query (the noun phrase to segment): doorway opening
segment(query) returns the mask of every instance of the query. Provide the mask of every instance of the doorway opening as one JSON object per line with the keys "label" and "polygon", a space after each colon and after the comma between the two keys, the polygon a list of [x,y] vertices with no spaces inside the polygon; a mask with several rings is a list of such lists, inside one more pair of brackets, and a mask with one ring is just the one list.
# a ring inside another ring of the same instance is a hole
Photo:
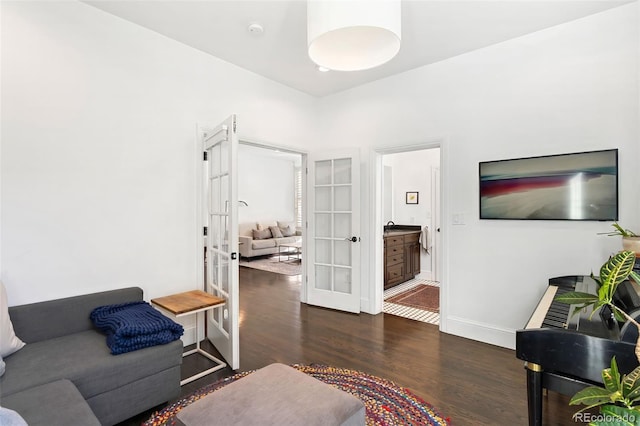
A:
{"label": "doorway opening", "polygon": [[[238,199],[244,201],[238,212],[240,267],[263,270],[288,276],[288,279],[300,283],[305,270],[304,252],[304,215],[306,154],[287,148],[240,140],[238,152]],[[255,230],[265,234],[272,232],[269,236],[261,235],[262,239],[252,238]],[[288,235],[282,235],[277,231],[287,229]],[[302,287],[301,295],[305,294]]]}
{"label": "doorway opening", "polygon": [[376,290],[380,296],[382,312],[432,324],[440,325],[441,305],[442,267],[441,215],[442,207],[440,177],[442,153],[440,140],[434,143],[376,151],[376,245],[382,248],[376,258]]}

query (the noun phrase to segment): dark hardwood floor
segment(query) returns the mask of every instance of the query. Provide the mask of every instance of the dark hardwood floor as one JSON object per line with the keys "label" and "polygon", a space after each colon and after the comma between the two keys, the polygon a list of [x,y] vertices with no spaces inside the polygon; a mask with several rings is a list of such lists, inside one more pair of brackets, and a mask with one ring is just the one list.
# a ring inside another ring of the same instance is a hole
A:
{"label": "dark hardwood floor", "polygon": [[[241,371],[257,369],[274,362],[289,364],[323,364],[358,370],[385,378],[411,390],[432,405],[443,415],[451,418],[453,425],[527,425],[525,374],[522,362],[515,358],[514,351],[442,333],[435,326],[386,314],[373,315],[363,314],[355,315],[306,305],[299,302],[300,278],[240,267],[240,333]],[[550,391],[544,401],[544,425],[576,425],[571,416],[576,410],[568,405],[568,397]],[[182,387],[182,397],[198,388],[235,373],[227,368]],[[196,369],[203,367],[204,359],[193,355],[184,359],[183,376],[189,375]],[[138,424],[147,418],[148,412],[123,424]]]}

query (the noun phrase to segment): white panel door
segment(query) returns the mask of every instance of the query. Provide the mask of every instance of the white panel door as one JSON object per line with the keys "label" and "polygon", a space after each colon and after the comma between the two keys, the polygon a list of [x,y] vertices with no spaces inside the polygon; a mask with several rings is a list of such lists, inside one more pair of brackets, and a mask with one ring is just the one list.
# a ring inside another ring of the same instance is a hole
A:
{"label": "white panel door", "polygon": [[204,175],[204,199],[206,235],[205,291],[226,300],[225,307],[207,312],[207,336],[233,370],[239,369],[239,279],[238,275],[237,176],[237,157],[238,143],[235,114],[234,114],[213,130],[203,135],[203,147],[206,157]]}
{"label": "white panel door", "polygon": [[359,152],[355,149],[336,153],[323,153],[310,155],[308,162],[308,185],[309,225],[307,247],[308,253],[307,300],[309,304],[356,313],[360,312],[360,167]]}

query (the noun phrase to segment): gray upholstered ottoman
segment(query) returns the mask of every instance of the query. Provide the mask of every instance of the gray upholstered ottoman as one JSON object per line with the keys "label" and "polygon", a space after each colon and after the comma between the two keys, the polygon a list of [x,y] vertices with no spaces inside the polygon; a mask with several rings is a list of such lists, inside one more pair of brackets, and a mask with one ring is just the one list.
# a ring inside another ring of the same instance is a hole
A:
{"label": "gray upholstered ottoman", "polygon": [[176,417],[187,426],[274,425],[282,426],[289,425],[319,426],[342,425],[352,426],[365,424],[365,406],[359,399],[286,365],[275,363],[256,371],[218,390],[181,410]]}

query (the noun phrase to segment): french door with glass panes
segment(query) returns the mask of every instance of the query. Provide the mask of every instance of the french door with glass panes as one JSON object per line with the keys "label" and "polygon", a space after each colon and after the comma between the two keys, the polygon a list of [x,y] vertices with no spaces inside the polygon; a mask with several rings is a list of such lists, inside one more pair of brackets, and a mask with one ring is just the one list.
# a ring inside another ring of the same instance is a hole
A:
{"label": "french door with glass panes", "polygon": [[308,268],[306,282],[308,304],[356,313],[360,312],[360,249],[361,245],[360,232],[360,166],[359,153],[356,149],[331,153],[310,154],[308,158],[308,219],[306,264]]}
{"label": "french door with glass panes", "polygon": [[237,208],[238,210],[237,181],[237,158],[238,142],[235,115],[232,115],[213,130],[205,132],[203,136],[203,149],[206,155],[204,163],[204,199],[202,204],[205,210],[206,244],[205,273],[205,291],[226,300],[226,306],[207,312],[207,336],[231,368],[236,371],[239,367],[239,297]]}

